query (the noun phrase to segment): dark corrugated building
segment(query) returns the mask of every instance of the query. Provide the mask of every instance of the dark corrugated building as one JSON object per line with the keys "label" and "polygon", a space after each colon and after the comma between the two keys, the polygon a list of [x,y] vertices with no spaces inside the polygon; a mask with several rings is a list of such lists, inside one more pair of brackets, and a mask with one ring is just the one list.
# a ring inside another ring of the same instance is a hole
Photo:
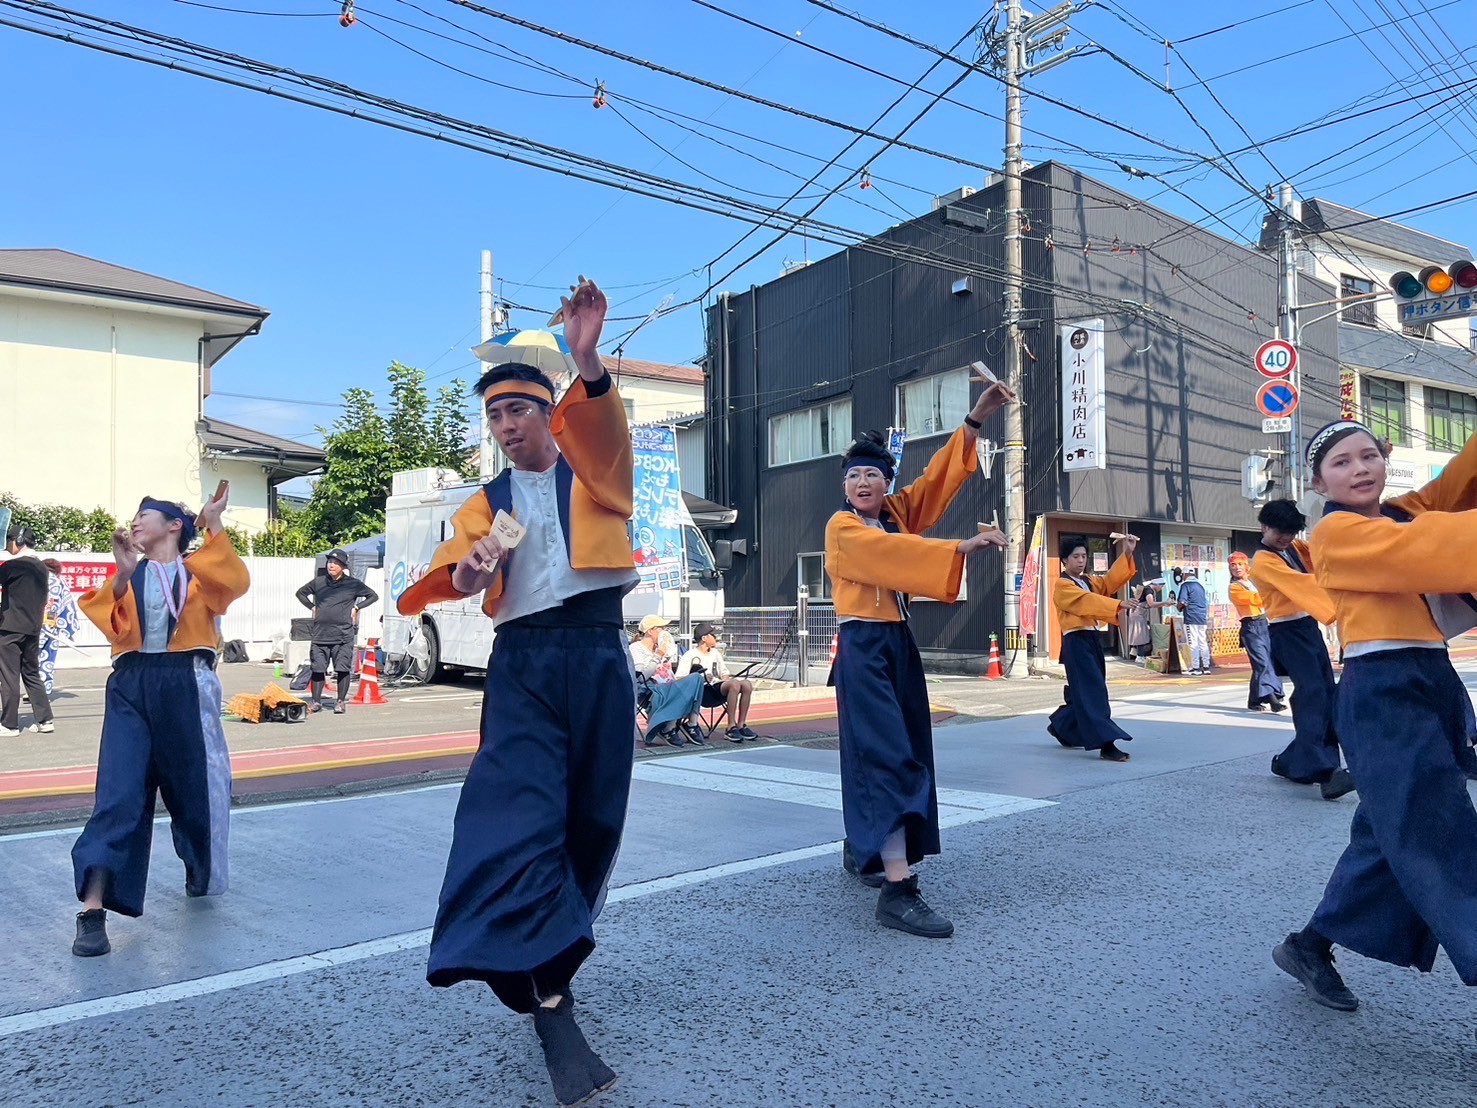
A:
{"label": "dark corrugated building", "polygon": [[[1038,518],[1045,534],[1041,588],[1055,579],[1058,536],[1089,534],[1097,567],[1106,566],[1108,533],[1127,528],[1138,534],[1141,577],[1174,576],[1175,569],[1196,565],[1222,605],[1228,553],[1252,545],[1255,509],[1241,494],[1241,462],[1248,453],[1283,447],[1284,436],[1262,434],[1253,353],[1275,330],[1278,283],[1277,259],[1181,219],[1057,163],[1031,168],[1023,185],[1025,368],[1028,533]],[[821,553],[825,522],[841,503],[840,456],[857,430],[907,428],[900,484],[916,475],[979,394],[966,368],[973,359],[1003,369],[1003,186],[998,183],[969,195],[942,198],[934,211],[747,292],[720,296],[707,319],[709,498],[738,509],[738,522],[719,538],[740,541],[725,583],[730,606],[791,605],[802,581],[825,598]],[[978,672],[991,634],[1003,632],[1003,558],[987,553],[971,561],[964,604],[915,604],[914,634],[932,667]],[[1106,469],[1063,469],[1061,325],[1101,319]],[[1315,427],[1338,412],[1337,323],[1332,318],[1305,329],[1301,371],[1304,427]],[[971,482],[932,534],[962,537],[1003,509],[1004,458],[995,457],[989,476]],[[1056,655],[1054,616],[1047,601],[1031,633],[1035,653]],[[1303,303],[1327,300],[1333,290],[1306,277]],[[997,414],[981,437],[1001,443],[1005,416]]]}

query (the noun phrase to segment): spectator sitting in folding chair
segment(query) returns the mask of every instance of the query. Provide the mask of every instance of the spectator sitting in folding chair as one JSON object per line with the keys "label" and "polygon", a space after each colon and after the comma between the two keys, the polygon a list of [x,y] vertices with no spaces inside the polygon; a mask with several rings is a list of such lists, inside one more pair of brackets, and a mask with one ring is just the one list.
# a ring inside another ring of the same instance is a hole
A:
{"label": "spectator sitting in folding chair", "polygon": [[733,744],[759,738],[746,724],[754,687],[753,682],[745,678],[733,676],[726,667],[719,643],[717,627],[711,623],[702,623],[695,628],[694,636],[696,645],[683,656],[678,666],[678,673],[703,675],[704,683],[701,705],[705,708],[725,706],[727,721],[725,736]]}
{"label": "spectator sitting in folding chair", "polygon": [[675,669],[679,654],[668,629],[670,622],[652,613],[640,621],[641,635],[629,647],[636,673],[649,684],[650,694],[645,742],[648,747],[655,746],[663,736],[671,746],[680,746],[689,740],[695,745],[706,745],[702,735],[699,710],[703,688],[703,678],[697,674],[677,678]]}

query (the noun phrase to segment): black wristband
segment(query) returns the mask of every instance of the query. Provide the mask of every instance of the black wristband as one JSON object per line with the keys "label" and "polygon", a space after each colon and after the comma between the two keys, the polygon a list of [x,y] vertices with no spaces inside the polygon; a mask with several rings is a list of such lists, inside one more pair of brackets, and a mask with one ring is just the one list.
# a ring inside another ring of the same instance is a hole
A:
{"label": "black wristband", "polygon": [[964,425],[977,432],[982,429],[982,423],[968,415],[966,415],[963,420]]}
{"label": "black wristband", "polygon": [[593,382],[585,381],[586,398],[592,399],[602,396],[610,390],[613,384],[612,378],[607,370],[601,378]]}

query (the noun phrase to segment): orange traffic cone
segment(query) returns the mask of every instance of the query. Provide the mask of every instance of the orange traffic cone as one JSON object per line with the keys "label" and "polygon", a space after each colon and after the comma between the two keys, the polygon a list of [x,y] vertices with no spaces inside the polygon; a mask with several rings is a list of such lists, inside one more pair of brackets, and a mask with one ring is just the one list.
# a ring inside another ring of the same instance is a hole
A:
{"label": "orange traffic cone", "polygon": [[388,701],[380,694],[377,669],[377,639],[370,639],[368,648],[365,652],[358,691],[352,701],[357,704],[368,705],[384,705]]}
{"label": "orange traffic cone", "polygon": [[997,636],[993,632],[990,636],[990,650],[987,669],[981,679],[1001,679],[1004,675],[998,647]]}

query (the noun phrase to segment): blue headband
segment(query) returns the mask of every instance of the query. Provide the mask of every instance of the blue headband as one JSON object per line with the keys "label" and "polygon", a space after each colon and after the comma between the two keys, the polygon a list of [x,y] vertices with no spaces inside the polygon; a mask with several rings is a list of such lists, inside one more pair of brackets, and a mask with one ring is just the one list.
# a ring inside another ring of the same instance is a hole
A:
{"label": "blue headband", "polygon": [[139,510],[153,510],[172,520],[179,520],[182,524],[182,538],[187,542],[192,541],[196,534],[196,527],[193,519],[186,514],[178,505],[168,502],[152,499],[145,499],[140,505]]}

